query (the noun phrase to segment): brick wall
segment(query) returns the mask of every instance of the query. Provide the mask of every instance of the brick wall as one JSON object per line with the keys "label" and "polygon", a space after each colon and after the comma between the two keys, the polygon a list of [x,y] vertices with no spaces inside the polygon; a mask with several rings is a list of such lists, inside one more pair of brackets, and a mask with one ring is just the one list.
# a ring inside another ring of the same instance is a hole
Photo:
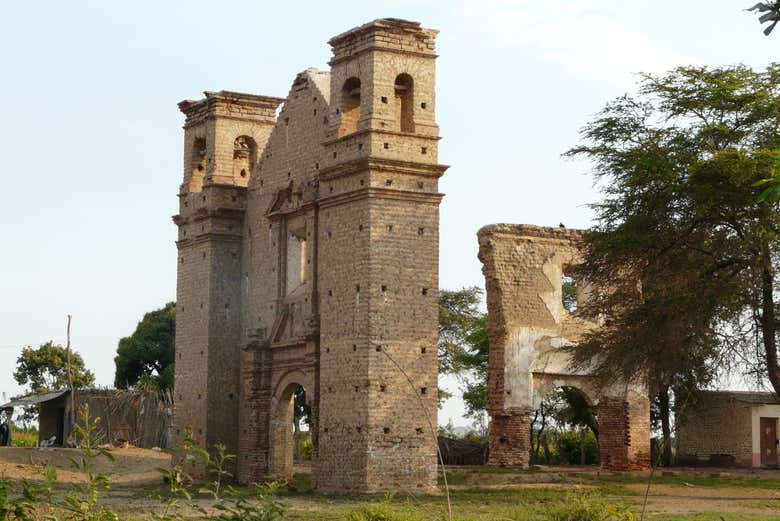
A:
{"label": "brick wall", "polygon": [[687,406],[678,414],[676,448],[678,457],[695,457],[702,461],[708,461],[711,455],[730,455],[734,457],[737,464],[748,466],[752,465],[752,444],[751,405],[735,400],[731,396],[715,393],[706,393],[695,402]]}

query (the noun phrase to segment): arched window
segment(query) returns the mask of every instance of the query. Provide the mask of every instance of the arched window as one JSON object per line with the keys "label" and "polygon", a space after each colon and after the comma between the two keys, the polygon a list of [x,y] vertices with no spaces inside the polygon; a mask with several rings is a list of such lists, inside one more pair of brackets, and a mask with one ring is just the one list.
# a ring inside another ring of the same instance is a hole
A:
{"label": "arched window", "polygon": [[341,111],[341,117],[339,131],[339,137],[353,133],[357,131],[357,127],[361,114],[361,102],[360,98],[361,90],[361,83],[358,78],[352,77],[345,82],[342,91],[340,111]]}
{"label": "arched window", "polygon": [[233,176],[234,180],[247,182],[250,174],[256,162],[256,144],[253,138],[249,136],[243,135],[236,138],[234,142],[233,161]]}
{"label": "arched window", "polygon": [[394,84],[396,119],[399,123],[400,132],[414,133],[413,108],[413,80],[410,75],[403,73],[396,77]]}
{"label": "arched window", "polygon": [[205,138],[196,138],[190,155],[190,172],[189,192],[200,192],[202,188],[204,178],[206,173],[207,153],[206,142]]}

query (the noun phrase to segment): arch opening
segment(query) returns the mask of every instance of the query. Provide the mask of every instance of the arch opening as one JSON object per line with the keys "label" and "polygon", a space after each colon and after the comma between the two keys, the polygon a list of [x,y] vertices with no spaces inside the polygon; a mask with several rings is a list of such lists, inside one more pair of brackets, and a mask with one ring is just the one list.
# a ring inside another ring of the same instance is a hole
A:
{"label": "arch opening", "polygon": [[395,107],[396,111],[395,118],[399,125],[400,132],[414,133],[414,124],[413,113],[414,105],[413,78],[409,75],[404,73],[397,76],[394,83],[394,91]]}
{"label": "arch opening", "polygon": [[249,177],[254,168],[257,157],[257,148],[255,140],[251,136],[241,135],[235,139],[233,153],[233,167],[232,171],[234,180],[240,183],[248,183]]}
{"label": "arch opening", "polygon": [[352,77],[346,80],[342,89],[340,109],[341,115],[339,131],[339,137],[347,135],[356,132],[361,115],[361,83],[359,78]]}
{"label": "arch opening", "polygon": [[301,384],[291,383],[283,391],[275,402],[271,416],[271,435],[269,469],[271,475],[292,481],[294,472],[295,464],[304,464],[312,458],[313,447],[310,428],[311,418],[311,409],[305,388]]}
{"label": "arch opening", "polygon": [[190,179],[188,188],[189,192],[201,192],[206,172],[207,160],[207,151],[206,138],[195,138],[190,155]]}
{"label": "arch opening", "polygon": [[531,413],[530,422],[530,463],[549,465],[599,465],[599,428],[596,408],[585,393],[579,389],[571,386],[563,385],[555,388],[544,396],[536,410]]}

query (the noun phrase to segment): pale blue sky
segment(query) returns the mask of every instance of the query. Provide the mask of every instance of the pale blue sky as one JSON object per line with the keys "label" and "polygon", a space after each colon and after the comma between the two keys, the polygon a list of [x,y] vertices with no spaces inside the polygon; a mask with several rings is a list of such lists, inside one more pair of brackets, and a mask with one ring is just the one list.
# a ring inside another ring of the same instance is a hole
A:
{"label": "pale blue sky", "polygon": [[[754,15],[742,11],[753,1],[593,0],[532,1],[528,0],[419,0],[259,2],[145,1],[4,2],[0,34],[0,178],[2,182],[0,272],[0,391],[12,394],[19,391],[10,374],[22,345],[64,340],[66,313],[74,314],[73,341],[102,385],[113,382],[113,358],[118,338],[131,333],[142,314],[175,298],[175,227],[169,218],[177,211],[176,192],[182,172],[182,117],[175,104],[182,99],[200,97],[202,91],[224,89],[284,97],[296,73],[310,66],[327,68],[329,37],[378,17],[408,18],[441,30],[438,41],[437,116],[441,131],[440,161],[452,165],[440,185],[446,196],[441,208],[441,287],[482,286],[475,233],[484,223],[515,222],[586,227],[591,215],[585,205],[596,198],[586,166],[559,156],[579,139],[577,131],[606,101],[631,89],[638,71],[659,72],[678,64],[726,65],[741,62],[760,68],[776,57],[780,36],[764,37]],[[459,424],[460,404],[451,400],[439,417],[443,424],[451,417]]]}

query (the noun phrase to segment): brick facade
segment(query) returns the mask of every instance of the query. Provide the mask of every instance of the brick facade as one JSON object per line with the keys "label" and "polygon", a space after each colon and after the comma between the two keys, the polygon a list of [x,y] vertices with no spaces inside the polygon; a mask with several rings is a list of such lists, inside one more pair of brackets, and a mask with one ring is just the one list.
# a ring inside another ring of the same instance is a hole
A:
{"label": "brick facade", "polygon": [[[490,464],[527,466],[529,462],[530,416],[545,396],[556,387],[566,386],[575,388],[597,409],[601,463],[604,468],[611,470],[631,470],[647,468],[650,462],[650,423],[648,394],[641,385],[617,384],[608,389],[598,388],[586,372],[572,371],[567,353],[560,348],[576,343],[583,333],[598,326],[565,309],[562,302],[563,277],[582,260],[578,245],[581,231],[525,225],[497,224],[482,228],[478,234],[480,258],[486,283],[490,348],[488,365],[487,410],[491,417]],[[584,281],[576,281],[578,303],[585,303],[591,290]]]}
{"label": "brick facade", "polygon": [[226,92],[206,93],[205,100],[180,103],[185,116],[185,170],[180,192],[177,300],[175,435],[181,438],[188,429],[207,445],[222,441],[237,455],[237,477],[243,483],[292,473],[292,398],[297,386],[303,386],[312,411],[315,486],[325,492],[421,491],[436,488],[437,341],[438,337],[438,180],[446,168],[437,162],[438,138],[434,96],[436,32],[402,20],[383,18],[332,38],[331,71],[307,70],[297,75],[286,99]]}

